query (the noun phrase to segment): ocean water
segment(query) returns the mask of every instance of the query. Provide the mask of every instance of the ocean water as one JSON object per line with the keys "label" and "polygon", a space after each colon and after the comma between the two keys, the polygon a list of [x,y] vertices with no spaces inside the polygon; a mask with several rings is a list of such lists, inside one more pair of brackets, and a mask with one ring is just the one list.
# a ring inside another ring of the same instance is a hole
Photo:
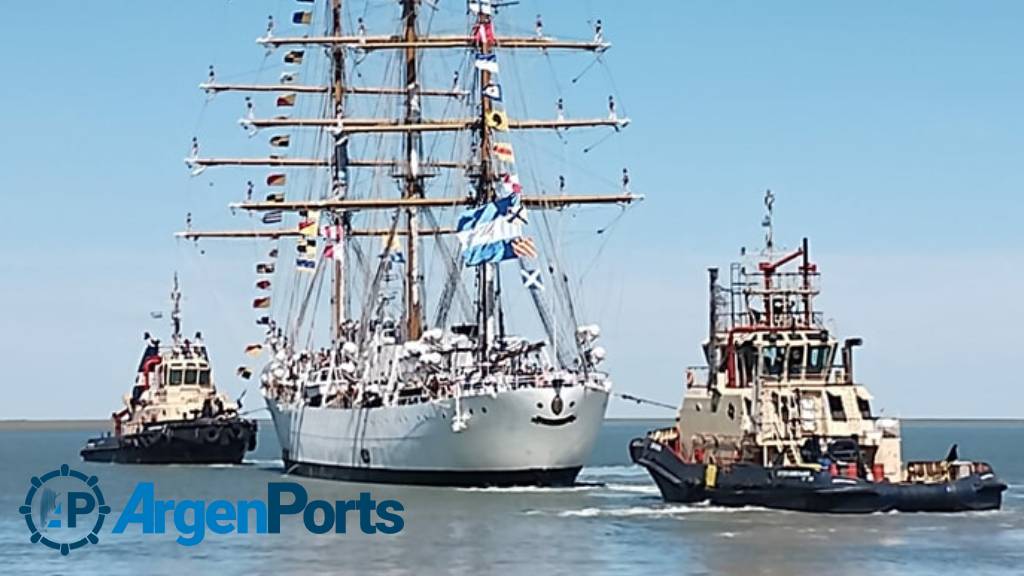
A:
{"label": "ocean water", "polygon": [[455,489],[362,485],[288,477],[305,485],[311,497],[332,500],[357,498],[361,491],[370,491],[376,499],[395,498],[404,504],[405,529],[396,535],[308,534],[298,520],[286,518],[280,534],[220,535],[207,533],[204,542],[191,548],[175,543],[175,534],[141,535],[136,525],[123,534],[111,535],[112,521],[104,527],[99,544],[73,551],[68,557],[29,542],[29,533],[19,511],[31,478],[65,463],[97,477],[116,518],[137,481],[153,481],[158,499],[265,499],[267,483],[283,479],[276,442],[267,424],[261,428],[259,448],[240,466],[134,466],[81,463],[76,453],[89,432],[20,430],[0,431],[0,574],[200,575],[304,574],[614,574],[839,575],[1024,574],[1024,422],[904,422],[904,458],[941,458],[952,442],[959,442],[962,456],[989,461],[1009,486],[1002,511],[954,515],[886,514],[853,517],[663,504],[645,471],[629,464],[626,448],[629,439],[663,423],[648,421],[610,421],[604,426],[598,447],[575,488]]}

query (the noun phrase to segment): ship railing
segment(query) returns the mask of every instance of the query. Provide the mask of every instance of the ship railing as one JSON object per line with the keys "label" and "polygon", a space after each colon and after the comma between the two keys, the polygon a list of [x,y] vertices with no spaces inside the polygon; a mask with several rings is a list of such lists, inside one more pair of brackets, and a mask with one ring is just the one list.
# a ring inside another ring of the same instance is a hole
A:
{"label": "ship railing", "polygon": [[812,372],[806,370],[798,373],[767,374],[762,372],[759,377],[763,385],[768,386],[785,387],[797,385],[802,386],[835,386],[852,384],[847,379],[845,369],[840,365],[834,365],[820,371]]}
{"label": "ship railing", "polygon": [[160,345],[157,350],[160,356],[170,360],[208,360],[208,351],[206,345],[200,342],[198,344],[190,342],[188,348],[183,344]]}
{"label": "ship railing", "polygon": [[[809,329],[816,330],[825,329],[823,313],[814,311],[811,315],[811,323],[807,324],[804,313],[800,311],[775,312],[773,319],[773,328]],[[765,327],[766,316],[763,311],[747,310],[738,310],[740,311],[720,313],[717,329],[724,332],[736,327]]]}
{"label": "ship railing", "polygon": [[698,388],[707,388],[710,380],[709,373],[709,368],[706,366],[687,366],[685,373],[685,384],[687,389]]}
{"label": "ship railing", "polygon": [[[781,374],[777,375],[760,374],[760,380],[764,386],[790,387],[794,385],[807,386],[835,386],[852,384],[848,381],[846,371],[842,365],[834,365],[816,374],[809,374],[805,372],[798,375]],[[710,380],[708,366],[687,366],[685,373],[685,385],[687,389],[707,388]]]}

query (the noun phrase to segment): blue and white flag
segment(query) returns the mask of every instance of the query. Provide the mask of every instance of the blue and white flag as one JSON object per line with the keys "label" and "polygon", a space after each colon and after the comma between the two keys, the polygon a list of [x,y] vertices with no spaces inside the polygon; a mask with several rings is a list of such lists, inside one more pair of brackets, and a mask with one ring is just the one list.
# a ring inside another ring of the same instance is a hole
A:
{"label": "blue and white flag", "polygon": [[520,270],[523,283],[526,288],[532,290],[544,291],[544,286],[541,280],[541,272],[539,269],[535,270],[531,270],[524,268]]}
{"label": "blue and white flag", "polygon": [[297,257],[296,264],[296,270],[303,272],[315,272],[316,266],[316,261],[309,257],[301,255]]}
{"label": "blue and white flag", "polygon": [[501,86],[495,83],[491,83],[482,89],[483,95],[488,98],[494,101],[501,102],[502,100],[502,93]]}
{"label": "blue and white flag", "polygon": [[465,211],[460,217],[457,226],[456,234],[462,246],[464,262],[466,266],[475,266],[486,263],[498,262],[518,257],[516,241],[523,236],[523,219],[518,216],[519,196],[515,195],[502,198],[482,206]]}
{"label": "blue and white flag", "polygon": [[498,74],[499,69],[496,55],[492,53],[486,54],[479,53],[475,55],[475,67],[480,70]]}
{"label": "blue and white flag", "polygon": [[492,6],[490,0],[484,0],[480,1],[469,1],[469,7],[470,11],[476,14],[480,14],[491,15],[493,11]]}

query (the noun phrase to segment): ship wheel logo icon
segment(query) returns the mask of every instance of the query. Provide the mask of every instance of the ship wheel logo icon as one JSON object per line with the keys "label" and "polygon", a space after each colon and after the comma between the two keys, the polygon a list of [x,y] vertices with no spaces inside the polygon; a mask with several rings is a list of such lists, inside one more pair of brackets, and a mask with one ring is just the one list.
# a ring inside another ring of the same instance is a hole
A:
{"label": "ship wheel logo icon", "polygon": [[67,556],[71,551],[89,544],[98,544],[98,535],[107,514],[111,512],[110,506],[106,504],[96,476],[88,476],[64,464],[60,468],[32,478],[23,504],[18,511],[23,515],[31,535],[30,542],[42,544],[57,551]]}

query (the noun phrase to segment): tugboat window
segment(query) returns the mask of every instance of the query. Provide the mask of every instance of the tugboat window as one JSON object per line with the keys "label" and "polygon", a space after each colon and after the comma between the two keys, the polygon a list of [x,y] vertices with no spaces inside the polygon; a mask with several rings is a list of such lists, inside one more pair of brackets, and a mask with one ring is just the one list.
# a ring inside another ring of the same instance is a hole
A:
{"label": "tugboat window", "polygon": [[181,370],[169,370],[169,376],[168,381],[171,386],[177,386],[181,384],[183,375]]}
{"label": "tugboat window", "polygon": [[762,349],[763,367],[765,373],[774,376],[781,376],[783,371],[784,361],[784,348],[775,346],[767,346]]}
{"label": "tugboat window", "polygon": [[196,385],[198,380],[197,369],[186,369],[185,374],[185,385]]}
{"label": "tugboat window", "polygon": [[199,376],[199,386],[206,387],[210,386],[210,370],[204,369],[199,371],[198,378]]}
{"label": "tugboat window", "polygon": [[740,386],[747,387],[751,385],[755,378],[757,359],[757,351],[752,342],[747,342],[740,346],[737,352],[740,360],[739,364],[740,370]]}
{"label": "tugboat window", "polygon": [[843,397],[832,394],[827,394],[828,398],[831,419],[837,421],[843,421],[847,420],[842,399]]}
{"label": "tugboat window", "polygon": [[800,378],[803,372],[804,358],[804,346],[793,346],[789,348],[788,371],[789,378]]}
{"label": "tugboat window", "polygon": [[871,419],[871,414],[870,403],[868,399],[864,398],[858,396],[857,401],[858,405],[858,409],[863,419]]}
{"label": "tugboat window", "polygon": [[807,362],[807,375],[820,375],[825,368],[828,355],[828,346],[810,346]]}

